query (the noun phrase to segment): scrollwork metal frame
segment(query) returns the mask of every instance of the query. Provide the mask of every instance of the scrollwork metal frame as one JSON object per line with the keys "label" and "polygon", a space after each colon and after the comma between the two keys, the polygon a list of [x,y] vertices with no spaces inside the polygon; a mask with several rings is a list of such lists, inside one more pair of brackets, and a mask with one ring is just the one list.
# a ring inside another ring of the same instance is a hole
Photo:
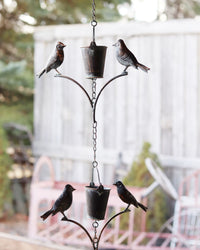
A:
{"label": "scrollwork metal frame", "polygon": [[80,83],[74,79],[68,76],[60,74],[55,75],[55,77],[65,78],[66,79],[71,81],[77,85],[78,86],[79,86],[82,91],[83,91],[87,98],[93,110],[93,122],[96,122],[96,108],[99,98],[101,95],[104,89],[112,82],[116,79],[121,77],[124,76],[128,75],[128,73],[127,71],[123,71],[122,73],[112,78],[106,82],[100,90],[98,94],[97,95],[95,102],[93,103],[92,99],[85,88]]}
{"label": "scrollwork metal frame", "polygon": [[90,240],[93,247],[93,250],[98,250],[99,248],[99,244],[101,237],[103,233],[103,232],[110,222],[118,216],[119,216],[125,213],[130,212],[130,210],[126,208],[126,209],[116,214],[109,219],[102,228],[100,232],[98,237],[96,237],[92,238],[92,237],[88,231],[83,225],[78,222],[74,220],[70,219],[67,218],[63,212],[63,216],[65,216],[60,220],[64,221],[67,221],[75,224],[85,231],[86,234]]}
{"label": "scrollwork metal frame", "polygon": [[[60,74],[55,75],[55,77],[58,77],[66,79],[74,83],[83,91],[89,102],[93,112],[93,123],[96,123],[96,110],[97,104],[102,93],[109,84],[118,78],[128,75],[128,72],[124,71],[122,73],[112,78],[105,83],[98,93],[94,100],[93,99],[88,93],[86,89],[83,87],[84,86],[74,79],[68,76]],[[126,209],[116,214],[109,219],[105,224],[101,230],[98,237],[97,237],[96,233],[93,239],[92,237],[86,228],[78,222],[74,220],[70,219],[67,218],[63,212],[63,215],[64,216],[61,220],[63,221],[67,221],[75,224],[81,228],[87,235],[93,247],[93,250],[98,250],[100,240],[103,232],[107,226],[114,218],[123,214],[123,213],[130,212],[130,210],[126,208]],[[92,177],[94,174],[95,173],[92,173]],[[97,168],[97,172],[98,174],[98,170]],[[94,167],[93,170],[94,172]],[[93,176],[92,179],[93,181]]]}

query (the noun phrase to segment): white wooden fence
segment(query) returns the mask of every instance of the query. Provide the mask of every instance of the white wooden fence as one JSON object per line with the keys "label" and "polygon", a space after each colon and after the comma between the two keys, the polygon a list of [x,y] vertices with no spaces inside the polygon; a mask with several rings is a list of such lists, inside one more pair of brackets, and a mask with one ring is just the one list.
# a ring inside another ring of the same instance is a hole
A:
{"label": "white wooden fence", "polygon": [[[176,21],[145,23],[98,23],[96,34],[97,45],[104,45],[108,47],[106,61],[104,78],[97,81],[98,89],[110,78],[122,72],[123,67],[116,61],[112,44],[119,38],[124,39],[128,46],[134,53],[140,62],[152,68],[148,74],[130,67],[128,76],[121,78],[110,84],[100,98],[97,110],[98,129],[97,158],[104,183],[110,184],[114,178],[113,172],[117,162],[118,153],[122,151],[124,161],[130,165],[135,155],[139,152],[144,141],[152,143],[152,150],[161,155],[164,165],[169,167],[174,166],[173,171],[169,170],[170,175],[179,174],[174,178],[175,186],[179,183],[178,179],[185,174],[182,167],[185,163],[185,159],[189,157],[193,161],[187,161],[186,169],[200,167],[200,124],[200,59],[200,22],[195,20],[180,20]],[[54,77],[55,72],[51,72],[40,79],[35,78],[35,89],[34,124],[35,131],[34,146],[34,153],[38,156],[43,154],[51,157],[54,163],[58,180],[62,179],[85,182],[89,181],[92,156],[91,111],[88,101],[77,86],[67,80]],[[67,25],[43,27],[37,28],[35,32],[35,73],[39,72],[46,62],[57,40],[67,44],[64,63],[59,69],[62,73],[75,79],[81,83],[91,92],[91,82],[85,78],[84,67],[80,47],[89,45],[92,34],[92,27],[88,24],[82,25]]]}

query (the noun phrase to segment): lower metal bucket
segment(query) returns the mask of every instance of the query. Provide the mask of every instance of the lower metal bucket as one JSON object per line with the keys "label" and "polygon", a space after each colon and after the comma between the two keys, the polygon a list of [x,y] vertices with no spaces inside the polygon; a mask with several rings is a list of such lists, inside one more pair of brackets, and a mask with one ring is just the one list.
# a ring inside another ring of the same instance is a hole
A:
{"label": "lower metal bucket", "polygon": [[107,46],[97,46],[95,42],[91,42],[90,46],[88,47],[82,47],[81,49],[85,67],[86,75],[87,73],[87,78],[103,78],[104,69]]}
{"label": "lower metal bucket", "polygon": [[109,188],[104,188],[104,186],[101,190],[99,187],[95,186],[94,187],[86,186],[86,191],[87,209],[89,217],[96,220],[102,220],[104,219],[108,201],[110,190]]}

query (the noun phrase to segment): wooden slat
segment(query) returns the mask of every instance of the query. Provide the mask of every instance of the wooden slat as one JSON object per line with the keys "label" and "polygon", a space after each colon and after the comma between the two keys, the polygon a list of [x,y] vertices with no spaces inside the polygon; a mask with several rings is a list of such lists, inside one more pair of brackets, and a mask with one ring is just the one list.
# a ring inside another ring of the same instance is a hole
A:
{"label": "wooden slat", "polygon": [[145,238],[147,234],[146,232],[141,232],[137,238],[135,239],[134,240],[131,245],[131,247],[133,247],[139,245],[140,242],[144,239],[145,239]]}
{"label": "wooden slat", "polygon": [[116,245],[120,245],[127,237],[128,239],[129,234],[128,230],[127,232],[124,232],[122,236],[118,238],[115,242]]}
{"label": "wooden slat", "polygon": [[[199,83],[197,77],[197,65],[198,67],[197,60],[197,40],[196,36],[186,35],[185,38],[185,58],[188,58],[185,62],[185,75],[185,156],[191,157],[195,157],[196,156],[197,148],[197,140],[196,142],[197,134],[197,96],[198,98],[197,91],[197,87]],[[189,145],[191,142],[192,141],[192,145]]]}

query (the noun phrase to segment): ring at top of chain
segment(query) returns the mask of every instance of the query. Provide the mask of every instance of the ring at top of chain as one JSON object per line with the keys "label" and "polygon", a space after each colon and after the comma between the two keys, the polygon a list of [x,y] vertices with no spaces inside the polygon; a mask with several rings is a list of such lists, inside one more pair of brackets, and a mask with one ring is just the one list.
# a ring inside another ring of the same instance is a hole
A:
{"label": "ring at top of chain", "polygon": [[97,221],[94,221],[92,225],[94,228],[97,228],[99,225]]}
{"label": "ring at top of chain", "polygon": [[96,20],[92,20],[91,23],[91,24],[93,27],[97,26],[97,21]]}
{"label": "ring at top of chain", "polygon": [[98,162],[97,161],[93,161],[92,164],[93,168],[96,168],[98,166]]}

